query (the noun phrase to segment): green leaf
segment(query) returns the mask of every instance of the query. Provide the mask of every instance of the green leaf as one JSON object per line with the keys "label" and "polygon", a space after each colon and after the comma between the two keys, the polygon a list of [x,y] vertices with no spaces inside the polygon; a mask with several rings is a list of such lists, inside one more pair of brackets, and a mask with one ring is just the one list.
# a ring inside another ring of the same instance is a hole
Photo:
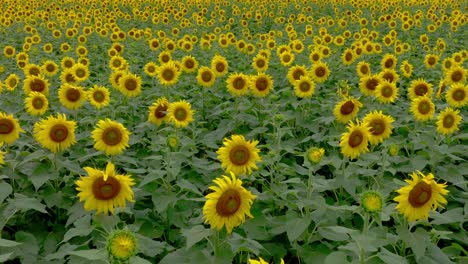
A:
{"label": "green leaf", "polygon": [[312,220],[310,215],[307,215],[302,218],[297,218],[287,219],[289,220],[285,223],[287,235],[288,237],[291,242],[297,240],[302,233],[306,230],[311,223]]}
{"label": "green leaf", "polygon": [[0,182],[0,205],[4,200],[5,198],[9,196],[12,192],[12,187],[6,182],[2,182],[4,181]]}
{"label": "green leaf", "polygon": [[186,237],[187,241],[186,243],[186,247],[187,249],[193,246],[193,245],[207,237],[211,236],[214,233],[212,229],[208,229],[206,228],[202,225],[196,225],[189,229],[182,230],[182,235]]}
{"label": "green leaf", "polygon": [[325,259],[324,264],[334,264],[341,263],[341,264],[345,263],[349,263],[347,260],[347,254],[341,251],[337,251],[330,253]]}
{"label": "green leaf", "polygon": [[462,208],[455,208],[453,209],[448,211],[441,214],[437,212],[432,213],[431,215],[433,219],[430,223],[433,224],[437,225],[455,223],[462,223],[465,219]]}
{"label": "green leaf", "polygon": [[0,262],[2,262],[2,263],[7,261],[9,258],[10,260],[10,258],[14,252],[8,252],[10,253],[1,254],[0,257]]}
{"label": "green leaf", "polygon": [[151,262],[140,257],[136,256],[135,256],[131,258],[130,257],[129,263],[132,264],[151,264]]}
{"label": "green leaf", "polygon": [[382,247],[381,246],[380,251],[377,255],[379,258],[387,264],[404,264],[408,263],[406,259],[403,257],[393,253]]}
{"label": "green leaf", "polygon": [[22,263],[33,263],[37,260],[39,251],[39,247],[38,242],[36,238],[33,234],[24,232],[20,231],[16,233],[15,234],[16,241],[21,243],[23,244],[19,246],[16,249]]}
{"label": "green leaf", "polygon": [[8,240],[0,238],[0,247],[13,247],[23,244],[15,241],[9,240]]}
{"label": "green leaf", "polygon": [[43,184],[49,180],[54,173],[56,173],[51,167],[50,163],[46,162],[40,162],[34,170],[31,175],[31,176],[27,178],[30,179],[34,186],[36,190],[37,191]]}
{"label": "green leaf", "polygon": [[344,241],[349,239],[349,234],[353,232],[358,232],[355,230],[339,226],[328,226],[326,227],[319,227],[317,230],[321,236],[322,236],[327,239],[334,241]]}
{"label": "green leaf", "polygon": [[417,260],[425,255],[426,247],[428,243],[429,239],[429,235],[427,231],[426,231],[422,228],[417,228],[416,231],[411,234],[411,237],[409,243],[415,255]]}
{"label": "green leaf", "polygon": [[158,213],[162,214],[163,213],[164,213],[169,204],[170,204],[174,203],[177,199],[176,194],[173,193],[165,194],[154,193],[152,196],[152,199],[154,206]]}
{"label": "green leaf", "polygon": [[227,239],[228,244],[230,245],[233,253],[236,253],[242,251],[248,252],[252,252],[253,254],[258,255],[260,251],[260,250],[264,249],[262,245],[256,241],[253,240],[249,238],[245,238],[236,233],[231,233],[233,234],[229,237]]}
{"label": "green leaf", "polygon": [[161,253],[165,250],[166,246],[166,244],[162,242],[153,240],[145,236],[139,235],[141,234],[136,234],[136,236],[138,240],[138,248],[139,252],[140,252],[147,256],[153,257]]}
{"label": "green leaf", "polygon": [[43,213],[47,213],[48,212],[44,209],[47,207],[38,200],[34,198],[30,198],[22,194],[16,193],[14,197],[14,198],[8,200],[11,206],[15,208],[24,212],[32,209]]}
{"label": "green leaf", "polygon": [[82,236],[86,236],[90,234],[93,230],[93,227],[89,226],[91,227],[85,228],[72,228],[68,230],[65,234],[62,242],[66,242],[72,238]]}
{"label": "green leaf", "polygon": [[72,251],[67,254],[70,255],[77,256],[83,258],[84,258],[88,260],[106,260],[107,258],[107,254],[105,250],[99,249],[89,249],[91,250],[86,250]]}

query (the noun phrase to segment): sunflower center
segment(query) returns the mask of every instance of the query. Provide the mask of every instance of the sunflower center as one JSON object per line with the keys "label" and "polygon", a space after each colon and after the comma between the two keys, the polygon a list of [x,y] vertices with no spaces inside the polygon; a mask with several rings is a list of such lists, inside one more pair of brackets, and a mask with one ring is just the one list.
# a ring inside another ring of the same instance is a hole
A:
{"label": "sunflower center", "polygon": [[51,64],[48,64],[46,67],[46,71],[49,72],[50,72],[50,73],[55,71],[55,66]]}
{"label": "sunflower center", "polygon": [[190,60],[186,60],[185,63],[186,68],[191,69],[193,68],[195,64],[194,61]]}
{"label": "sunflower center", "polygon": [[125,81],[125,89],[129,91],[132,91],[137,89],[138,84],[136,80],[132,79],[129,79]]}
{"label": "sunflower center", "polygon": [[65,77],[66,82],[69,83],[75,82],[75,78],[74,78],[73,74],[69,73],[67,73]]}
{"label": "sunflower center", "polygon": [[49,135],[51,140],[55,142],[60,142],[64,141],[67,137],[69,132],[67,127],[65,125],[61,124],[55,124],[50,130]]}
{"label": "sunflower center", "polygon": [[369,90],[374,91],[378,85],[379,84],[377,80],[376,79],[373,79],[369,80],[366,84],[366,88]]}
{"label": "sunflower center", "polygon": [[419,113],[424,114],[425,114],[429,113],[431,108],[429,103],[424,101],[418,104],[418,109]]}
{"label": "sunflower center", "polygon": [[446,128],[451,128],[454,124],[455,120],[453,116],[451,115],[446,115],[443,119],[443,127]]}
{"label": "sunflower center", "polygon": [[424,84],[420,84],[415,87],[415,94],[419,96],[421,96],[425,95],[428,91],[428,87]]}
{"label": "sunflower center", "polygon": [[353,102],[352,101],[348,101],[346,102],[342,105],[340,109],[340,113],[344,115],[348,115],[352,113],[354,109],[355,106]]}
{"label": "sunflower center", "polygon": [[287,62],[291,61],[291,56],[287,54],[286,53],[283,57],[283,61],[287,63]]}
{"label": "sunflower center", "polygon": [[83,69],[77,69],[75,72],[76,76],[80,78],[84,78],[86,75],[86,71]]}
{"label": "sunflower center", "polygon": [[170,59],[171,58],[167,55],[163,55],[161,58],[161,61],[165,63],[167,63]]}
{"label": "sunflower center", "polygon": [[458,71],[454,71],[451,75],[451,80],[454,82],[459,82],[463,79],[463,75],[462,72],[457,70]]}
{"label": "sunflower center", "polygon": [[431,57],[428,59],[428,64],[430,65],[434,65],[436,62],[435,58]]}
{"label": "sunflower center", "polygon": [[353,56],[352,53],[348,52],[345,54],[345,60],[347,61],[351,61]]}
{"label": "sunflower center", "polygon": [[293,77],[295,80],[299,80],[301,76],[303,76],[306,74],[301,70],[297,70],[293,72]]}
{"label": "sunflower center", "polygon": [[119,194],[121,189],[121,185],[118,180],[114,177],[111,176],[107,178],[107,181],[104,181],[102,176],[94,181],[92,187],[92,191],[94,195],[95,198],[99,200],[109,200],[114,198]]}
{"label": "sunflower center", "polygon": [[32,105],[34,108],[35,109],[42,109],[44,105],[44,103],[43,99],[37,97],[32,100]]}
{"label": "sunflower center", "polygon": [[393,91],[392,87],[388,86],[386,86],[382,88],[381,95],[384,97],[389,98],[393,95]]}
{"label": "sunflower center", "polygon": [[418,208],[425,205],[431,198],[432,194],[432,190],[430,185],[423,181],[421,181],[413,187],[409,194],[408,199],[408,201],[413,207]]}
{"label": "sunflower center", "polygon": [[173,80],[173,79],[175,75],[172,69],[165,69],[162,74],[163,79],[167,81],[169,81]]}
{"label": "sunflower center", "polygon": [[212,74],[210,72],[206,71],[204,71],[201,75],[201,79],[205,82],[210,82],[212,79]]}
{"label": "sunflower center", "polygon": [[353,131],[349,137],[349,146],[351,146],[353,148],[358,146],[363,142],[364,138],[362,132],[358,131]]}
{"label": "sunflower center", "polygon": [[13,87],[17,85],[17,80],[15,79],[10,79],[8,83],[10,87]]}
{"label": "sunflower center", "polygon": [[360,72],[363,74],[367,74],[369,71],[368,67],[364,65],[365,66],[361,66],[360,68]]}
{"label": "sunflower center", "polygon": [[394,80],[394,75],[392,73],[388,72],[389,73],[385,73],[383,76],[383,78],[390,82],[393,82]]}
{"label": "sunflower center", "polygon": [[259,78],[258,80],[257,78],[255,85],[256,85],[256,89],[259,91],[263,91],[268,89],[268,80],[265,78]]}
{"label": "sunflower center", "polygon": [[0,119],[0,134],[8,134],[14,130],[14,125],[12,121],[8,119]]}
{"label": "sunflower center", "polygon": [[386,68],[391,68],[394,64],[394,63],[392,59],[388,59],[384,62],[386,63],[384,64]]}
{"label": "sunflower center", "polygon": [[93,98],[96,102],[100,103],[104,101],[105,100],[105,96],[103,92],[101,91],[95,91],[93,94]]}
{"label": "sunflower center", "polygon": [[187,117],[188,113],[187,113],[186,109],[182,108],[177,108],[174,112],[174,117],[179,121],[184,121]]}
{"label": "sunflower center", "polygon": [[115,61],[114,59],[112,63],[114,67],[119,68],[122,64],[120,60],[116,59]]}
{"label": "sunflower center", "polygon": [[262,68],[265,66],[265,61],[262,59],[258,59],[256,62],[257,67]]}
{"label": "sunflower center", "polygon": [[81,95],[79,91],[78,90],[74,88],[71,88],[66,91],[66,96],[67,100],[72,101],[70,102],[75,102],[79,100]]}
{"label": "sunflower center", "polygon": [[158,105],[154,112],[154,114],[156,117],[156,118],[160,119],[165,117],[167,113],[166,110],[167,112],[167,106],[165,105]]}
{"label": "sunflower center", "polygon": [[43,92],[45,90],[45,86],[43,82],[40,80],[34,80],[31,84],[31,90],[34,91],[39,92]]}
{"label": "sunflower center", "polygon": [[380,119],[378,120],[372,120],[369,125],[371,129],[370,132],[371,130],[372,135],[377,136],[378,136],[384,133],[386,127],[385,123],[381,120]]}
{"label": "sunflower center", "polygon": [[240,77],[236,78],[233,82],[233,85],[234,89],[238,90],[242,90],[245,86],[245,82],[246,83],[244,79]]}
{"label": "sunflower center", "polygon": [[245,164],[249,161],[250,155],[249,149],[246,147],[242,145],[238,145],[238,146],[233,147],[229,154],[229,158],[230,160],[234,165],[241,166]]}
{"label": "sunflower center", "polygon": [[68,60],[66,61],[65,61],[63,65],[64,65],[65,68],[71,68],[73,66],[73,62]]}
{"label": "sunflower center", "polygon": [[224,71],[226,67],[225,66],[222,62],[220,62],[216,64],[216,68],[215,66],[217,72],[222,72]]}
{"label": "sunflower center", "polygon": [[464,90],[460,89],[459,89],[454,92],[452,97],[455,101],[459,102],[464,100],[466,95]]}
{"label": "sunflower center", "polygon": [[307,82],[301,82],[299,86],[299,89],[303,92],[307,92],[311,90],[311,85]]}
{"label": "sunflower center", "polygon": [[326,73],[326,71],[324,67],[319,67],[315,69],[315,75],[318,77],[324,77]]}
{"label": "sunflower center", "polygon": [[223,217],[226,217],[231,216],[236,213],[239,209],[241,205],[241,198],[240,194],[237,190],[229,189],[224,192],[219,199],[216,205],[216,210],[219,215]]}
{"label": "sunflower center", "polygon": [[118,128],[112,127],[110,127],[106,129],[105,130],[103,133],[102,139],[106,145],[108,145],[113,146],[118,144],[122,141],[122,137],[123,137],[121,132]]}

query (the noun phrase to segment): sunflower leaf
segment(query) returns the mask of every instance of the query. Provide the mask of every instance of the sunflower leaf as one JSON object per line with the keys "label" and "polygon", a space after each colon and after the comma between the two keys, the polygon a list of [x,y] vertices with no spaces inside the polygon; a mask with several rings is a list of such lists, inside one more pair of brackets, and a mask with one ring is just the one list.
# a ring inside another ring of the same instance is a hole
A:
{"label": "sunflower leaf", "polygon": [[187,241],[186,244],[186,248],[188,249],[192,247],[192,246],[205,238],[210,236],[214,233],[212,229],[208,229],[201,225],[197,225],[189,229],[182,230],[182,235],[186,237]]}

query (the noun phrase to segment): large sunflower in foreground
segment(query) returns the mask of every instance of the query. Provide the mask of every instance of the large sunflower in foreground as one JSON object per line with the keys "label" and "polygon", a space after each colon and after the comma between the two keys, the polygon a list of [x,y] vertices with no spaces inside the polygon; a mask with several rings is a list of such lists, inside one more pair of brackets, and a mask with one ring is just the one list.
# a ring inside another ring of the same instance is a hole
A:
{"label": "large sunflower in foreground", "polygon": [[3,143],[10,144],[16,141],[19,137],[19,133],[24,131],[20,128],[18,121],[14,118],[12,114],[8,115],[2,112],[0,112],[0,143]]}
{"label": "large sunflower in foreground", "polygon": [[71,120],[67,120],[65,114],[58,114],[57,117],[50,116],[46,119],[42,119],[42,120],[34,124],[33,133],[36,140],[44,147],[55,153],[68,148],[72,145],[76,143],[75,138],[75,134],[76,122]]}
{"label": "large sunflower in foreground", "polygon": [[237,96],[241,96],[247,94],[249,91],[249,84],[250,80],[249,76],[242,73],[231,73],[228,77],[226,81],[227,87],[228,92],[232,95]]}
{"label": "large sunflower in foreground", "polygon": [[170,103],[169,102],[165,97],[160,97],[162,98],[159,98],[149,107],[148,112],[149,110],[148,116],[148,120],[152,123],[156,125],[162,125],[160,124],[169,120],[169,116],[167,115],[167,111],[169,107]]}
{"label": "large sunflower in foreground", "polygon": [[32,115],[37,116],[44,114],[47,111],[48,107],[48,101],[47,97],[43,94],[38,92],[31,92],[25,99],[25,107],[27,112]]}
{"label": "large sunflower in foreground", "polygon": [[218,178],[212,181],[218,186],[210,186],[209,189],[213,191],[206,196],[206,201],[203,208],[203,216],[205,223],[209,223],[213,229],[221,230],[223,227],[226,227],[227,233],[231,233],[233,228],[238,226],[246,221],[246,216],[253,218],[253,217],[250,213],[251,206],[256,196],[242,186],[242,181],[236,177],[232,172],[231,174],[231,178],[224,176],[222,178]]}
{"label": "large sunflower in foreground", "polygon": [[441,112],[438,116],[436,124],[437,124],[437,132],[441,134],[447,135],[453,133],[458,130],[459,130],[459,127],[458,127],[461,122],[462,118],[460,115],[460,111],[459,110],[455,110],[450,107],[447,107],[446,109]]}
{"label": "large sunflower in foreground", "polygon": [[435,211],[438,207],[442,207],[447,201],[444,196],[448,194],[449,190],[446,190],[446,184],[438,184],[434,179],[434,175],[431,173],[425,175],[418,170],[409,175],[413,178],[405,180],[409,185],[402,187],[396,191],[400,194],[393,200],[399,203],[395,208],[410,221],[416,221],[422,219],[427,220],[429,216],[429,211]]}
{"label": "large sunflower in foreground", "polygon": [[431,99],[429,97],[425,96],[420,96],[422,97],[418,97],[411,101],[410,111],[412,112],[415,119],[415,120],[420,121],[426,121],[433,118],[435,111],[435,106]]}
{"label": "large sunflower in foreground", "polygon": [[368,141],[370,136],[369,127],[362,123],[357,122],[354,124],[351,120],[348,124],[347,129],[348,131],[342,134],[340,142],[341,152],[344,156],[349,158],[354,159],[358,157],[363,153],[369,152],[368,145]]}
{"label": "large sunflower in foreground", "polygon": [[349,121],[355,118],[359,110],[363,105],[359,101],[358,99],[351,97],[347,98],[346,98],[337,104],[335,106],[333,113],[336,119],[340,122],[345,124]]}
{"label": "large sunflower in foreground", "polygon": [[124,149],[128,147],[129,136],[129,132],[121,123],[108,119],[100,120],[95,128],[92,132],[92,137],[94,141],[94,148],[100,151],[104,152],[108,155],[114,155],[122,153]]}
{"label": "large sunflower in foreground", "polygon": [[230,139],[225,138],[223,143],[223,147],[220,147],[217,152],[218,158],[221,162],[221,166],[226,169],[227,172],[232,171],[235,175],[246,174],[250,174],[252,171],[252,169],[257,169],[256,162],[261,160],[260,156],[257,154],[261,151],[255,146],[259,143],[256,140],[252,141],[248,141],[241,135],[232,135]]}
{"label": "large sunflower in foreground", "polygon": [[391,116],[383,114],[381,111],[372,111],[363,118],[363,122],[366,126],[370,128],[369,141],[371,144],[375,144],[382,143],[384,139],[388,138],[392,132],[392,124],[394,120]]}
{"label": "large sunflower in foreground", "polygon": [[190,103],[185,101],[186,100],[182,100],[180,101],[171,103],[168,108],[167,110],[167,114],[170,121],[174,123],[176,127],[187,127],[193,120],[193,110],[191,110],[191,105]]}
{"label": "large sunflower in foreground", "polygon": [[126,205],[126,201],[134,202],[134,195],[131,186],[135,184],[132,178],[128,175],[120,175],[116,174],[114,165],[110,161],[107,165],[106,170],[104,171],[89,167],[84,168],[88,175],[84,177],[81,175],[79,180],[75,181],[77,191],[79,191],[78,195],[80,202],[84,201],[84,207],[86,211],[96,210],[98,215],[100,213],[106,214],[110,212],[112,215],[117,207],[124,208]]}

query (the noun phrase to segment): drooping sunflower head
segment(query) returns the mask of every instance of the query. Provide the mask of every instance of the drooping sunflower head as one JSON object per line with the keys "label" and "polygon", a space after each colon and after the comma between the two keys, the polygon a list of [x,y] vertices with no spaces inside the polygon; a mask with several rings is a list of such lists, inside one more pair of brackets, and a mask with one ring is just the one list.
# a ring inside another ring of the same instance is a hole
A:
{"label": "drooping sunflower head", "polygon": [[301,76],[299,80],[295,81],[294,86],[294,90],[297,97],[303,98],[310,97],[314,94],[315,90],[315,84],[312,79],[308,76]]}
{"label": "drooping sunflower head", "polygon": [[83,106],[83,105],[87,98],[83,87],[67,84],[62,84],[58,90],[59,100],[62,105],[69,109],[77,109]]}
{"label": "drooping sunflower head", "polygon": [[33,133],[36,140],[44,147],[55,153],[63,150],[68,148],[76,143],[75,136],[76,122],[72,120],[67,120],[65,114],[58,114],[57,117],[51,116],[41,120],[34,124]]}
{"label": "drooping sunflower head", "polygon": [[125,96],[130,97],[134,97],[140,94],[142,90],[141,89],[141,77],[135,74],[129,73],[127,73],[122,76],[119,80],[119,89]]}
{"label": "drooping sunflower head", "polygon": [[239,96],[246,95],[249,91],[249,84],[250,80],[249,76],[242,73],[231,73],[227,79],[226,81],[227,85],[227,89],[229,93],[235,96]]}
{"label": "drooping sunflower head", "polygon": [[167,86],[174,85],[178,80],[181,73],[182,72],[177,69],[175,62],[171,60],[171,61],[168,62],[160,65],[157,70],[157,76],[159,80],[162,85]]}
{"label": "drooping sunflower head", "polygon": [[90,103],[98,109],[99,109],[108,105],[110,101],[110,93],[108,89],[106,87],[102,86],[94,85],[92,88],[87,91],[87,96]]}
{"label": "drooping sunflower head", "polygon": [[167,114],[170,121],[174,123],[176,127],[187,127],[193,120],[193,116],[194,112],[191,108],[191,104],[190,103],[185,101],[186,100],[181,100],[181,101],[170,103],[168,108],[167,110]]}
{"label": "drooping sunflower head", "polygon": [[203,86],[206,87],[212,87],[216,80],[216,75],[214,71],[210,68],[206,66],[203,66],[198,69],[197,77],[196,78],[198,83]]}
{"label": "drooping sunflower head", "polygon": [[106,247],[109,254],[114,260],[119,261],[125,261],[137,254],[137,239],[134,233],[128,230],[114,230],[109,236],[107,240],[107,245]]}
{"label": "drooping sunflower head", "polygon": [[225,57],[219,55],[215,55],[212,59],[211,64],[211,68],[212,70],[218,78],[219,77],[224,76],[228,71],[228,62]]}
{"label": "drooping sunflower head", "polygon": [[169,106],[170,104],[168,100],[164,97],[161,97],[156,100],[149,108],[148,119],[150,122],[159,126],[160,124],[169,120],[168,111]]}
{"label": "drooping sunflower head", "polygon": [[256,196],[242,186],[242,181],[236,177],[232,172],[231,177],[223,176],[212,181],[217,184],[208,188],[213,191],[206,196],[206,201],[203,208],[203,216],[205,223],[209,223],[212,228],[220,230],[225,226],[227,233],[231,233],[234,227],[236,227],[245,222],[247,216],[252,218],[253,217],[250,213],[251,206]]}
{"label": "drooping sunflower head", "polygon": [[437,124],[437,131],[441,134],[446,135],[454,133],[454,132],[459,130],[459,125],[462,121],[462,117],[460,116],[460,112],[459,110],[455,110],[450,107],[447,107],[446,109],[441,112],[438,116],[436,124]]}
{"label": "drooping sunflower head", "polygon": [[396,191],[400,194],[393,200],[399,203],[395,208],[410,221],[427,220],[431,210],[435,211],[438,207],[442,207],[447,201],[444,196],[448,194],[449,190],[446,190],[446,183],[438,184],[434,179],[434,175],[430,173],[426,175],[419,171],[418,170],[409,175],[413,178],[405,180],[408,185],[402,187]]}
{"label": "drooping sunflower head", "polygon": [[352,97],[348,97],[336,104],[333,113],[336,119],[340,122],[345,124],[349,122],[351,120],[355,118],[359,110],[363,105],[356,99]]}
{"label": "drooping sunflower head", "polygon": [[357,121],[355,125],[351,120],[347,127],[347,131],[341,135],[340,145],[341,149],[341,153],[346,157],[351,158],[349,159],[354,159],[360,156],[360,155],[369,151],[368,146],[368,140],[370,136],[369,128],[364,124]]}
{"label": "drooping sunflower head", "polygon": [[360,203],[361,207],[365,210],[363,211],[373,214],[377,213],[381,211],[384,205],[384,202],[381,193],[374,191],[369,190],[362,193]]}
{"label": "drooping sunflower head", "polygon": [[0,144],[6,143],[7,144],[11,144],[15,142],[19,137],[19,132],[24,132],[21,128],[18,122],[13,116],[12,114],[8,114],[8,116],[6,113],[0,112]]}
{"label": "drooping sunflower head", "polygon": [[257,75],[251,76],[251,78],[249,84],[250,90],[254,96],[260,97],[264,97],[268,95],[273,88],[273,79],[270,75],[263,73],[258,73]]}
{"label": "drooping sunflower head", "polygon": [[129,132],[121,123],[108,119],[100,120],[95,128],[92,132],[92,137],[94,141],[94,148],[100,151],[104,152],[108,155],[116,155],[122,153],[124,149],[128,147],[129,137]]}
{"label": "drooping sunflower head", "polygon": [[426,121],[432,119],[434,115],[435,111],[435,106],[431,99],[429,97],[425,96],[414,98],[411,102],[410,110],[417,121]]}
{"label": "drooping sunflower head", "polygon": [[432,84],[422,79],[412,80],[408,89],[408,94],[411,100],[417,98],[415,97],[426,96],[431,97],[433,92],[433,88]]}
{"label": "drooping sunflower head", "polygon": [[312,66],[310,70],[310,74],[314,80],[314,81],[318,83],[322,83],[326,81],[330,75],[330,71],[328,66],[326,63],[322,62],[317,62]]}
{"label": "drooping sunflower head", "polygon": [[191,73],[196,71],[198,68],[199,64],[195,57],[189,55],[184,57],[183,57],[181,61],[182,69],[184,71],[187,73]]}
{"label": "drooping sunflower head", "polygon": [[463,107],[468,104],[468,85],[464,84],[453,84],[455,85],[451,85],[449,89],[445,95],[446,99],[450,106],[454,107],[459,108]]}
{"label": "drooping sunflower head", "polygon": [[31,92],[25,99],[25,103],[26,111],[30,114],[34,116],[37,116],[42,115],[47,111],[48,107],[48,100],[46,96],[41,93],[37,92]]}
{"label": "drooping sunflower head", "polygon": [[361,93],[367,96],[371,96],[376,94],[376,89],[382,80],[381,79],[378,75],[366,75],[362,77],[361,76],[359,86]]}
{"label": "drooping sunflower head", "polygon": [[402,72],[403,76],[407,77],[407,78],[411,77],[414,66],[411,64],[410,64],[408,60],[404,60],[400,67],[400,71]]}
{"label": "drooping sunflower head", "polygon": [[31,75],[25,78],[24,82],[23,89],[26,95],[30,95],[28,94],[33,91],[41,93],[47,96],[49,92],[49,85],[48,80],[42,77],[38,76]]}
{"label": "drooping sunflower head", "polygon": [[392,131],[392,124],[394,120],[391,116],[383,114],[381,111],[373,111],[365,115],[363,119],[363,123],[370,129],[369,140],[370,144],[375,144],[382,143],[384,139],[389,138]]}
{"label": "drooping sunflower head", "polygon": [[377,87],[376,86],[376,91],[375,95],[376,95],[378,101],[382,103],[393,103],[396,99],[398,96],[398,88],[397,88],[395,83],[390,82],[386,80],[381,80],[381,81]]}
{"label": "drooping sunflower head", "polygon": [[227,172],[231,171],[236,175],[247,174],[251,174],[253,169],[258,169],[256,162],[261,161],[261,157],[259,155],[260,150],[256,147],[259,141],[254,140],[248,141],[241,135],[233,135],[229,138],[224,138],[223,146],[219,148],[217,152],[218,158],[221,162],[221,166],[226,169]]}

